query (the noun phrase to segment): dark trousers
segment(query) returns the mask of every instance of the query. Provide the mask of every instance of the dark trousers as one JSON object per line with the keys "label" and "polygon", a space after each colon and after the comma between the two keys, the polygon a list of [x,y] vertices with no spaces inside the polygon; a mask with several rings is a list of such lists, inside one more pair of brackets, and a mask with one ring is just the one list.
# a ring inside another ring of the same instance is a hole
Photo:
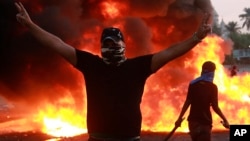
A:
{"label": "dark trousers", "polygon": [[190,122],[188,123],[189,127],[190,134],[192,141],[211,141],[211,131],[212,127],[211,125],[207,125],[201,124],[197,122]]}

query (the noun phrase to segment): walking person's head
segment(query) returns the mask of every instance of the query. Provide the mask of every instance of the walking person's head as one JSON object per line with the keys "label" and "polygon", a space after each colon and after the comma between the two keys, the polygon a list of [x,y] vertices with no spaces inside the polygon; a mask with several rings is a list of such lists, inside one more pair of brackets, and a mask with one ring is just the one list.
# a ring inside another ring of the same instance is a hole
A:
{"label": "walking person's head", "polygon": [[101,53],[103,60],[106,64],[119,66],[122,63],[126,60],[125,53],[125,44],[123,35],[119,28],[109,27],[103,30],[101,37]]}
{"label": "walking person's head", "polygon": [[216,67],[215,63],[214,63],[211,61],[207,61],[203,63],[202,68],[201,74],[213,72],[215,71]]}
{"label": "walking person's head", "polygon": [[211,61],[207,61],[203,63],[201,73],[201,78],[206,81],[213,82],[214,77],[215,73],[214,74],[216,67],[215,63],[214,63]]}

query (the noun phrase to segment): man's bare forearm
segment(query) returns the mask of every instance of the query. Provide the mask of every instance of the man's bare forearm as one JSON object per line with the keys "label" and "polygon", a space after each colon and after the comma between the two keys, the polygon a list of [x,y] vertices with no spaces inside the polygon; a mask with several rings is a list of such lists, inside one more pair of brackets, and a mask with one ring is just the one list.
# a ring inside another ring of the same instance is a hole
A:
{"label": "man's bare forearm", "polygon": [[76,62],[74,58],[75,53],[75,49],[69,45],[67,44],[58,37],[48,32],[40,27],[34,23],[30,23],[30,24],[26,26],[28,27],[30,32],[40,43],[59,54],[67,60],[72,64],[75,65],[75,61]]}
{"label": "man's bare forearm", "polygon": [[193,37],[191,37],[184,41],[173,45],[166,49],[158,53],[153,56],[152,61],[151,68],[153,72],[157,71],[157,70],[170,61],[183,55],[196,46],[199,42],[193,39]]}
{"label": "man's bare forearm", "polygon": [[16,14],[17,21],[29,29],[30,33],[42,44],[47,47],[53,50],[57,53],[58,53],[68,61],[72,64],[75,65],[76,63],[76,58],[75,49],[71,46],[62,41],[60,38],[46,31],[33,22],[30,17],[28,13],[22,4],[22,3],[19,2],[18,4],[16,1],[15,5],[18,11],[17,16]]}

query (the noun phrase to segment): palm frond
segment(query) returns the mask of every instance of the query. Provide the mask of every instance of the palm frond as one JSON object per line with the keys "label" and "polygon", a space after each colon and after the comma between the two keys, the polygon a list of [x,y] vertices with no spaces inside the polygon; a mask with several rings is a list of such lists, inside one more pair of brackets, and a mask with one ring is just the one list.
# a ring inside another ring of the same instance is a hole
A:
{"label": "palm frond", "polygon": [[239,16],[241,19],[239,20],[244,20],[243,25],[242,23],[242,27],[243,29],[246,25],[248,31],[250,28],[250,8],[244,8],[243,12],[244,10],[245,13],[244,14],[240,14]]}

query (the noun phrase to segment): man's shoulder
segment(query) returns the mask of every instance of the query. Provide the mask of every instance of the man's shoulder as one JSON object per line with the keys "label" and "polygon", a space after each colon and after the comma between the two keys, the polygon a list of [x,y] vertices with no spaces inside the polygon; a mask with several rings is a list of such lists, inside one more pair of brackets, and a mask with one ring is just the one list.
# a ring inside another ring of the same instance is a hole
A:
{"label": "man's shoulder", "polygon": [[190,84],[194,86],[197,85],[204,85],[213,87],[217,87],[217,85],[212,82],[202,80],[200,81],[196,82],[198,83]]}
{"label": "man's shoulder", "polygon": [[99,56],[92,53],[89,51],[82,50],[78,49],[75,49],[77,54],[82,55],[86,55],[95,56]]}
{"label": "man's shoulder", "polygon": [[143,60],[152,59],[153,55],[154,54],[148,54],[146,55],[142,55],[134,57],[129,58],[126,60],[132,61],[139,60]]}
{"label": "man's shoulder", "polygon": [[95,65],[102,63],[102,59],[97,55],[93,54],[93,53],[77,49],[76,50],[77,63],[76,66],[78,68],[87,67]]}

